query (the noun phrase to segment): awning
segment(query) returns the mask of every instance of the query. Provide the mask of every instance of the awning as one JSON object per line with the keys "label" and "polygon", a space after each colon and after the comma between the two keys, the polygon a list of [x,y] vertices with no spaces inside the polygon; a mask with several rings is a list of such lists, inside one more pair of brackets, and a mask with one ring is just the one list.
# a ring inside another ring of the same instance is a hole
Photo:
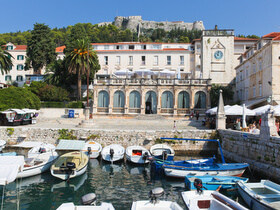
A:
{"label": "awning", "polygon": [[263,98],[261,98],[253,100],[252,100],[245,102],[245,106],[248,107],[250,107],[262,102],[266,101],[267,99],[267,97]]}
{"label": "awning", "polygon": [[43,144],[44,144],[43,142],[39,142],[25,141],[26,142],[22,142],[16,145],[10,145],[13,147],[28,148],[38,147],[42,145]]}
{"label": "awning", "polygon": [[22,171],[25,162],[24,161],[24,156],[0,156],[0,172],[1,170],[0,177],[0,185],[5,185],[15,180],[19,171]]}
{"label": "awning", "polygon": [[57,145],[56,150],[82,150],[85,144],[85,142],[84,141],[76,140],[60,140],[59,144]]}

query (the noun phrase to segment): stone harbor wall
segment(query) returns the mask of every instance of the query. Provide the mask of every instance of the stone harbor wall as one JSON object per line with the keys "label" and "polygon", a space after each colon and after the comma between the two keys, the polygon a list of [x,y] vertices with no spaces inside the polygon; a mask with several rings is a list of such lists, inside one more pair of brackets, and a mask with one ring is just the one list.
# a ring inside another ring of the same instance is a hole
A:
{"label": "stone harbor wall", "polygon": [[260,134],[254,134],[243,132],[230,130],[220,129],[219,134],[221,138],[221,142],[223,151],[225,158],[233,162],[246,162],[250,164],[250,169],[256,174],[260,175],[260,177],[265,176],[271,179],[275,180],[279,182],[280,178],[280,137],[271,137],[268,142],[260,138]]}
{"label": "stone harbor wall", "polygon": [[[163,137],[170,138],[209,138],[213,131],[209,130],[190,130],[181,132],[173,131],[148,131],[144,132],[132,131],[105,131],[85,129],[77,129],[70,130],[64,129],[69,135],[72,131],[72,135],[76,137],[76,139],[85,140],[90,137],[104,146],[114,143],[120,144],[125,147],[133,145],[140,145],[145,147],[149,149],[153,145],[160,142],[159,138]],[[58,139],[60,136],[59,129],[51,129],[29,128],[19,128],[15,127],[13,128],[0,128],[0,138],[8,142],[8,144],[16,144],[23,141],[41,141],[50,143],[54,144],[58,144]],[[190,141],[186,141],[182,140],[181,141],[170,140],[162,142],[167,143],[171,145],[176,152],[177,155],[192,155],[196,154],[210,156],[217,153],[217,143],[213,142]]]}

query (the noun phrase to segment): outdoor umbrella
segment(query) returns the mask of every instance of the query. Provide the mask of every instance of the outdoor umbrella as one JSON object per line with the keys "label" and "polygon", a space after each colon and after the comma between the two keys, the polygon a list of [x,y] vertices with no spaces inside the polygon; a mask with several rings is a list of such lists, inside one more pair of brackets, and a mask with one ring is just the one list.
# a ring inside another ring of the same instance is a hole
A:
{"label": "outdoor umbrella", "polygon": [[160,75],[169,76],[174,76],[175,74],[175,72],[173,71],[167,70],[169,69],[164,69],[164,70],[159,72]]}
{"label": "outdoor umbrella", "polygon": [[131,71],[127,69],[121,69],[123,70],[118,70],[114,72],[115,75],[120,76],[132,76],[134,73]]}
{"label": "outdoor umbrella", "polygon": [[[228,115],[238,115],[242,116],[243,114],[243,107],[238,105],[234,105],[228,109],[225,109],[225,114]],[[246,113],[246,115],[250,116],[254,116],[255,114],[255,112],[245,107]]]}
{"label": "outdoor umbrella", "polygon": [[244,103],[243,105],[243,116],[242,127],[245,128],[247,127],[246,122],[246,108]]}
{"label": "outdoor umbrella", "polygon": [[142,75],[142,77],[146,75],[154,75],[156,74],[152,71],[148,69],[138,69],[140,70],[136,70],[135,73],[139,75]]}

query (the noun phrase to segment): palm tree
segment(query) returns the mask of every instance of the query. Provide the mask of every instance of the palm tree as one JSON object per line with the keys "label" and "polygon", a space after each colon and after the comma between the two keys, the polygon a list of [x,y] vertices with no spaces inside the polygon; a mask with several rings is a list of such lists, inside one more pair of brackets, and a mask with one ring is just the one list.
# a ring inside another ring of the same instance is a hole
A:
{"label": "palm tree", "polygon": [[81,100],[81,89],[82,75],[87,73],[87,62],[89,63],[89,67],[91,72],[94,71],[94,73],[101,68],[100,67],[98,60],[97,55],[92,49],[92,45],[88,43],[83,39],[79,40],[79,38],[74,44],[74,49],[70,53],[66,54],[66,57],[65,57],[69,72],[77,75],[77,90],[78,100]]}
{"label": "palm tree", "polygon": [[13,66],[13,64],[11,58],[13,58],[10,53],[5,50],[1,47],[0,48],[0,68],[2,75],[7,74],[10,70],[11,66]]}

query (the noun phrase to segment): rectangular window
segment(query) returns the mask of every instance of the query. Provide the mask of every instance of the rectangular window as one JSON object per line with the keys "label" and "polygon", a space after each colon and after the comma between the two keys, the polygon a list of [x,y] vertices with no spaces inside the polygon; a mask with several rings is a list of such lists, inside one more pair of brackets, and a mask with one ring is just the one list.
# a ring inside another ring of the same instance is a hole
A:
{"label": "rectangular window", "polygon": [[105,45],[104,48],[105,50],[109,50],[109,45]]}
{"label": "rectangular window", "polygon": [[253,98],[257,97],[256,96],[256,89],[254,85],[253,87]]}
{"label": "rectangular window", "polygon": [[240,81],[242,81],[242,76],[243,72],[240,72]]}
{"label": "rectangular window", "polygon": [[5,81],[11,81],[11,76],[10,75],[6,75],[5,77]]}
{"label": "rectangular window", "polygon": [[184,65],[184,56],[180,56],[180,65]]}
{"label": "rectangular window", "polygon": [[98,49],[98,46],[96,45],[92,45],[93,49],[96,50]]}
{"label": "rectangular window", "polygon": [[248,99],[248,89],[246,89],[245,96],[246,98],[244,99]]}
{"label": "rectangular window", "polygon": [[121,61],[121,60],[120,56],[116,56],[116,65],[120,65]]}
{"label": "rectangular window", "polygon": [[154,63],[153,63],[156,67],[158,64],[158,56],[154,56]]}
{"label": "rectangular window", "polygon": [[141,65],[146,65],[145,60],[145,56],[141,56]]}
{"label": "rectangular window", "polygon": [[171,65],[171,56],[167,56],[167,65]]}
{"label": "rectangular window", "polygon": [[23,81],[23,76],[20,76],[20,75],[16,77],[16,80],[19,81]]}
{"label": "rectangular window", "polygon": [[7,50],[13,50],[13,46],[7,46]]}
{"label": "rectangular window", "polygon": [[123,48],[123,46],[122,45],[118,45],[117,44],[116,49],[118,49],[122,50]]}
{"label": "rectangular window", "polygon": [[262,96],[262,84],[259,84],[259,96]]}
{"label": "rectangular window", "polygon": [[129,45],[129,49],[134,49],[134,45]]}
{"label": "rectangular window", "polygon": [[17,64],[17,70],[23,70],[24,69],[23,65],[19,64],[18,66]]}
{"label": "rectangular window", "polygon": [[248,68],[247,67],[246,70],[246,79],[249,75],[248,71],[249,72]]}
{"label": "rectangular window", "polygon": [[141,49],[144,50],[146,50],[146,45],[141,45]]}
{"label": "rectangular window", "polygon": [[153,45],[153,49],[160,49],[160,45]]}
{"label": "rectangular window", "polygon": [[108,65],[108,56],[104,56],[104,65]]}
{"label": "rectangular window", "polygon": [[260,41],[258,44],[258,50],[261,49],[262,45]]}
{"label": "rectangular window", "polygon": [[259,71],[263,70],[262,69],[262,60],[259,60]]}
{"label": "rectangular window", "polygon": [[239,73],[238,75],[237,73],[236,78],[236,84],[238,81]]}
{"label": "rectangular window", "polygon": [[24,56],[22,55],[18,55],[17,58],[17,60],[24,60]]}
{"label": "rectangular window", "polygon": [[129,56],[129,65],[133,65],[133,56]]}
{"label": "rectangular window", "polygon": [[256,73],[256,66],[257,65],[253,64],[253,73]]}

